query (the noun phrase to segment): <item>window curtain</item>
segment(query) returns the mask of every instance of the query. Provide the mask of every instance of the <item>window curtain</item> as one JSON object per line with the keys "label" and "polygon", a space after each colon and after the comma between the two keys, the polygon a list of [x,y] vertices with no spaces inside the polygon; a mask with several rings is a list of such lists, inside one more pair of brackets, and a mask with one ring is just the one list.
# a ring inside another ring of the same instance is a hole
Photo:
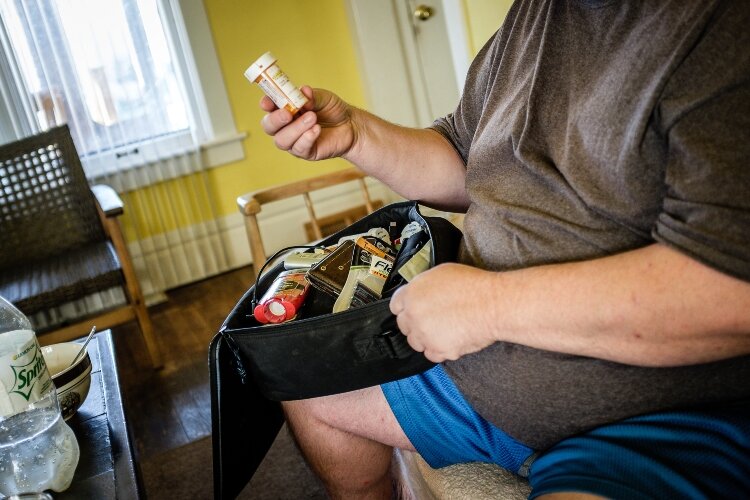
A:
{"label": "window curtain", "polygon": [[[121,195],[125,204],[123,228],[144,293],[153,299],[168,289],[227,270],[228,263],[199,146],[209,132],[200,111],[200,89],[191,88],[191,53],[184,41],[177,2],[148,0],[0,0],[2,56],[0,60],[3,100],[8,118],[4,126],[18,138],[67,122],[91,184],[109,184]],[[98,297],[73,305],[70,311],[50,312],[51,322],[120,300],[117,295]]]}

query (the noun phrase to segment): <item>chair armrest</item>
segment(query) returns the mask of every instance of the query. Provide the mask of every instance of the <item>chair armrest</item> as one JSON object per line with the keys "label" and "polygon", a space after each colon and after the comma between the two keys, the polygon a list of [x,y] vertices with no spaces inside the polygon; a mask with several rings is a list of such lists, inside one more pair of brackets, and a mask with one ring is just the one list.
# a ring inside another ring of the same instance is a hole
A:
{"label": "chair armrest", "polygon": [[123,212],[123,203],[121,199],[114,189],[107,185],[97,185],[90,187],[105,217],[115,217],[121,215]]}
{"label": "chair armrest", "polygon": [[342,170],[286,184],[271,187],[258,190],[241,195],[237,199],[238,208],[243,215],[258,214],[261,210],[261,205],[299,195],[304,195],[317,190],[355,180],[367,178],[367,174],[355,168],[349,168]]}
{"label": "chair armrest", "polygon": [[315,240],[321,240],[323,237],[320,225],[320,220],[315,213],[310,192],[352,181],[358,181],[361,189],[367,211],[371,213],[374,209],[365,181],[367,174],[353,167],[285,184],[270,187],[254,191],[241,195],[237,199],[238,209],[243,216],[252,257],[253,268],[256,273],[266,260],[266,256],[259,227],[258,216],[264,204],[286,199],[295,196],[302,196],[306,205]]}
{"label": "chair armrest", "polygon": [[259,213],[261,210],[260,204],[255,197],[254,192],[250,192],[237,197],[237,203],[240,213],[246,216],[253,215]]}

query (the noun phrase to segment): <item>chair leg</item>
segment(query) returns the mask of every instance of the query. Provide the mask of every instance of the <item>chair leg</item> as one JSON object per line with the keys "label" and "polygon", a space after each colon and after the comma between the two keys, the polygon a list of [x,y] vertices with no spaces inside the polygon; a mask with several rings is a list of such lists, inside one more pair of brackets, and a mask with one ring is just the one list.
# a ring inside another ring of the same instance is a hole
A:
{"label": "chair leg", "polygon": [[154,331],[145,303],[141,289],[133,267],[132,261],[117,220],[112,217],[105,220],[108,233],[120,260],[127,290],[128,300],[134,311],[154,369],[159,369],[163,367],[163,361],[155,338]]}
{"label": "chair leg", "polygon": [[137,321],[150,356],[152,366],[156,369],[163,368],[163,363],[161,353],[156,340],[152,323],[148,311],[141,297],[132,306],[135,312]]}
{"label": "chair leg", "polygon": [[245,214],[244,217],[245,226],[247,231],[248,240],[251,252],[251,256],[253,268],[253,274],[252,278],[256,278],[261,268],[264,264],[266,260],[266,256],[260,232],[260,230],[257,218],[255,214]]}

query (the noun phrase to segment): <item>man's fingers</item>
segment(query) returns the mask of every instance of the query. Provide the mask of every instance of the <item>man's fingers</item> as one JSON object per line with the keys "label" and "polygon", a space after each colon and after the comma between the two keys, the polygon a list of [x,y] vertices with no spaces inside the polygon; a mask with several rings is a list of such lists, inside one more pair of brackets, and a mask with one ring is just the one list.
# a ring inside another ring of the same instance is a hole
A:
{"label": "man's fingers", "polygon": [[278,131],[292,122],[292,116],[287,109],[277,109],[267,114],[262,118],[261,123],[265,133],[269,135],[275,135]]}
{"label": "man's fingers", "polygon": [[315,124],[312,128],[306,131],[294,144],[290,151],[296,156],[309,159],[313,158],[314,154],[315,143],[320,135],[321,131],[320,125]]}
{"label": "man's fingers", "polygon": [[279,130],[274,136],[274,142],[278,148],[289,152],[300,139],[304,134],[314,127],[317,122],[317,117],[314,112],[309,111],[294,120],[288,125]]}
{"label": "man's fingers", "polygon": [[397,316],[404,310],[404,303],[403,294],[405,289],[405,285],[395,290],[392,296],[389,306],[391,313]]}
{"label": "man's fingers", "polygon": [[[397,326],[400,332],[408,338],[412,332],[411,331],[411,326],[407,320],[406,314],[400,314],[396,316],[396,320]],[[410,339],[410,342],[414,339]]]}
{"label": "man's fingers", "polygon": [[259,104],[261,108],[262,109],[267,112],[271,112],[277,109],[276,105],[275,104],[268,96],[264,95],[261,99]]}
{"label": "man's fingers", "polygon": [[408,343],[414,351],[419,352],[425,352],[425,346],[419,341],[413,337],[409,336],[407,336],[407,341]]}
{"label": "man's fingers", "polygon": [[315,108],[314,101],[314,97],[312,88],[306,85],[300,88],[301,92],[309,99],[302,108],[304,110],[314,110]]}
{"label": "man's fingers", "polygon": [[[314,112],[308,111],[284,126],[277,128],[274,132],[268,134],[273,135],[276,146],[281,150],[289,151],[305,132],[311,129],[317,123],[317,118]],[[283,117],[275,116],[275,112],[265,116],[268,123],[264,123],[264,130],[267,126],[272,130],[276,124],[276,119],[282,119]]]}
{"label": "man's fingers", "polygon": [[447,360],[448,358],[441,354],[430,350],[426,349],[418,352],[422,352],[425,357],[430,361],[434,363],[441,363]]}

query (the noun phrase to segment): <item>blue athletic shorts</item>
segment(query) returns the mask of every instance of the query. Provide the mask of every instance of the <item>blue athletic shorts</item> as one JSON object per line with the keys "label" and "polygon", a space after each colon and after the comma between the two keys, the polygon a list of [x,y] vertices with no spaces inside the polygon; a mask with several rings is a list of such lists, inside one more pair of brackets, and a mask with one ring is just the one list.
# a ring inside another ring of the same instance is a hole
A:
{"label": "blue athletic shorts", "polygon": [[475,461],[493,463],[524,476],[534,450],[513,439],[475,412],[441,366],[437,366],[421,374],[381,385],[382,390],[399,423],[414,447],[431,467],[436,468],[454,464]]}
{"label": "blue athletic shorts", "polygon": [[750,498],[750,402],[727,404],[709,410],[665,412],[635,417],[568,438],[539,454],[509,436],[476,413],[441,367],[437,366],[423,374],[382,385],[382,390],[403,430],[422,457],[433,467],[475,461],[495,463],[528,478],[532,488],[531,499],[546,493],[567,491],[582,492],[618,499],[683,498],[687,499]]}

